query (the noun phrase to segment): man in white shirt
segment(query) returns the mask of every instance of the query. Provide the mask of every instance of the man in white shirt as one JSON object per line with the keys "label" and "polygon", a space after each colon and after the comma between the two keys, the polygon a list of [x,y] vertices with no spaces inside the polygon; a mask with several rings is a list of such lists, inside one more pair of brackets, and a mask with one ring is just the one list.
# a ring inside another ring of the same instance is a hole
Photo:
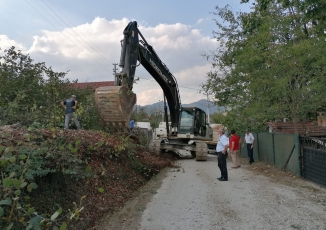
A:
{"label": "man in white shirt", "polygon": [[216,146],[216,151],[218,155],[218,166],[220,169],[221,173],[221,177],[216,179],[222,181],[228,181],[227,163],[226,160],[227,154],[227,150],[229,146],[229,138],[223,133],[225,133],[224,129],[219,129],[218,132],[220,136],[219,140]]}
{"label": "man in white shirt", "polygon": [[[253,151],[255,139],[252,133],[251,134],[247,128],[245,135],[245,140],[247,148],[248,155],[249,159],[249,164],[252,164],[254,162],[253,155]],[[244,145],[245,144],[241,145],[244,146]]]}

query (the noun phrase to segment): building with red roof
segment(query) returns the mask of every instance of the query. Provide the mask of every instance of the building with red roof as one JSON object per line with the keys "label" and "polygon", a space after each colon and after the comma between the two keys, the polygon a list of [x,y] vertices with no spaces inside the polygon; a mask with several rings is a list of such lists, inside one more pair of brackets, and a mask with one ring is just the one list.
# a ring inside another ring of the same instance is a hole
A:
{"label": "building with red roof", "polygon": [[[318,117],[318,122],[316,121],[301,121],[297,123],[297,129],[298,133],[302,136],[326,136],[326,118],[322,118]],[[269,122],[267,123],[269,127],[269,132],[279,133],[290,134],[295,134],[295,130],[293,121],[289,121],[286,119],[283,120],[285,121]]]}
{"label": "building with red roof", "polygon": [[114,81],[103,81],[99,82],[81,82],[73,83],[71,84],[72,88],[79,89],[92,88],[94,90],[97,88],[105,86],[114,86]]}

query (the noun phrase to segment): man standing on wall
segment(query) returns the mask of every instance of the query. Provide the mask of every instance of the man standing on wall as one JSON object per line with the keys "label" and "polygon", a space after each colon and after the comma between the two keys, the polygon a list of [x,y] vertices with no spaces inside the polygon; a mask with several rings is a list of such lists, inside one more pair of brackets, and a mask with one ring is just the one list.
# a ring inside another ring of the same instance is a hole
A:
{"label": "man standing on wall", "polygon": [[75,95],[72,95],[71,98],[61,102],[61,106],[65,109],[65,124],[64,129],[68,129],[69,122],[72,117],[78,130],[80,130],[80,124],[75,113],[75,110],[77,106],[77,102],[76,97]]}
{"label": "man standing on wall", "polygon": [[252,164],[254,162],[253,153],[254,144],[255,140],[253,134],[249,132],[249,129],[247,129],[245,135],[245,140],[247,148],[248,155],[249,159],[249,164]]}
{"label": "man standing on wall", "polygon": [[219,129],[218,132],[220,137],[216,146],[216,151],[218,155],[218,166],[220,169],[221,173],[221,177],[220,178],[216,178],[220,181],[228,181],[228,175],[226,158],[227,154],[227,150],[229,146],[229,141],[228,137],[226,137],[224,129]]}
{"label": "man standing on wall", "polygon": [[241,138],[237,135],[235,134],[235,130],[231,130],[230,147],[230,153],[234,166],[230,167],[233,168],[237,168],[241,167],[240,163],[239,154],[239,147],[241,144]]}

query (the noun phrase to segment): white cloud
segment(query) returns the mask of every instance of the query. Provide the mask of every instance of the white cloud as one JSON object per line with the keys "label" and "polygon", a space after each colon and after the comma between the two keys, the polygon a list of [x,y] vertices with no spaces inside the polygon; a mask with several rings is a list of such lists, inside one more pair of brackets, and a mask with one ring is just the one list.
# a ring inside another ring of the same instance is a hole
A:
{"label": "white cloud", "polygon": [[[139,88],[135,87],[133,91],[136,93],[137,97],[137,104],[142,106],[152,104],[163,100],[163,91],[157,83],[153,83],[143,88]],[[184,88],[179,83],[179,87],[180,99],[182,104],[188,104],[197,101],[201,99],[206,99],[206,97],[204,94],[200,94],[199,91],[200,88],[198,84],[195,88],[191,88],[190,90],[190,87]]]}
{"label": "white cloud", "polygon": [[[69,58],[86,59],[100,59],[101,55],[97,54],[103,49],[95,47],[102,47],[107,49],[109,54],[110,46],[118,44],[118,47],[122,36],[123,29],[128,22],[127,19],[107,21],[106,19],[100,18],[95,18],[91,24],[84,24],[74,28],[67,28],[62,31],[43,31],[43,36],[34,36],[34,41],[32,46],[29,50],[29,53],[33,53],[40,52],[46,54],[59,54]],[[94,50],[100,50],[97,52]]]}
{"label": "white cloud", "polygon": [[26,50],[26,49],[23,44],[17,43],[16,41],[12,40],[6,35],[0,35],[0,47],[2,50],[3,51],[13,46],[15,46],[17,50],[22,50],[22,51]]}
{"label": "white cloud", "polygon": [[216,41],[208,38],[201,35],[199,29],[192,29],[191,26],[178,23],[175,24],[168,25],[166,24],[160,24],[155,27],[146,27],[140,26],[139,29],[144,36],[148,43],[149,43],[153,46],[155,50],[160,51],[164,51],[168,52],[174,50],[179,50],[179,51],[196,48],[198,47],[194,47],[198,41],[203,41],[211,43],[206,45],[212,46]]}
{"label": "white cloud", "polygon": [[[120,61],[120,40],[123,39],[123,31],[130,21],[126,18],[119,20],[109,20],[97,17],[90,23],[79,25],[71,29],[67,28],[61,31],[53,31],[43,30],[41,35],[34,35],[31,47],[25,49],[24,44],[20,44],[10,39],[5,35],[0,35],[0,48],[13,45],[28,52],[33,59],[37,62],[45,62],[47,66],[52,66],[54,71],[60,71],[64,72],[69,71],[67,77],[72,80],[78,79],[79,82],[88,81],[111,81],[114,79],[112,70],[113,68],[112,64]],[[205,73],[209,71],[209,65],[205,59],[200,56],[200,53],[209,50],[213,50],[219,45],[216,41],[207,36],[203,36],[199,30],[195,29],[190,26],[179,23],[171,24],[159,24],[155,26],[149,26],[145,23],[139,25],[139,29],[149,44],[153,46],[158,55],[174,75],[177,79],[179,86],[194,88],[201,88],[198,86],[205,81],[204,77]],[[153,81],[141,80],[139,83],[134,85],[134,90],[137,94],[138,100],[138,104],[143,105],[155,103],[163,98],[162,90],[157,83]],[[184,88],[180,88],[181,99],[182,103],[189,103],[205,97],[195,90],[191,90]],[[152,78],[143,67],[137,67],[136,76],[152,79]]]}
{"label": "white cloud", "polygon": [[197,20],[196,25],[197,25],[201,24],[204,20],[205,19],[201,18]]}
{"label": "white cloud", "polygon": [[163,92],[161,88],[157,85],[158,86],[153,85],[153,87],[154,89],[141,90],[141,91],[136,93],[137,95],[137,104],[142,106],[152,104],[163,100]]}
{"label": "white cloud", "polygon": [[206,73],[210,71],[211,65],[207,63],[207,64],[200,66],[196,66],[186,69],[183,70],[175,74],[176,79],[178,79],[178,83],[180,90],[181,100],[183,104],[186,104],[206,98],[203,93],[198,93],[201,89],[201,85],[205,83],[206,81]]}
{"label": "white cloud", "polygon": [[187,85],[190,87],[200,88],[199,85],[201,85],[206,79],[206,73],[210,71],[211,65],[207,63],[207,64],[200,66],[196,66],[185,69],[179,72],[174,74],[174,75],[178,80],[178,84],[183,85]]}
{"label": "white cloud", "polygon": [[[177,83],[179,87],[180,98],[182,104],[187,104],[201,99],[205,99],[207,97],[202,93],[198,93],[201,89],[201,85],[206,82],[206,73],[210,71],[211,66],[210,64],[206,64],[202,66],[195,66],[181,71],[173,74],[176,79]],[[157,83],[149,75],[148,80],[141,78],[140,81],[135,84],[133,90],[137,95],[137,104],[141,105],[145,105],[155,103],[163,99],[163,91]]]}

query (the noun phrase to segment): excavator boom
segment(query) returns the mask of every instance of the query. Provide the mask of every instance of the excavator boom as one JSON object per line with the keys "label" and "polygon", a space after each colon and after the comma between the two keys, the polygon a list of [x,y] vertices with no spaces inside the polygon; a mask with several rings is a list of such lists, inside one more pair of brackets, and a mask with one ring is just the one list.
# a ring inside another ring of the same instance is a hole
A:
{"label": "excavator boom", "polygon": [[137,61],[148,71],[161,87],[168,104],[170,113],[171,126],[177,129],[180,117],[181,104],[177,82],[175,78],[166,66],[160,59],[154,50],[152,46],[149,45],[137,27],[137,22],[133,21],[128,24],[123,33],[124,37],[121,43],[121,53],[119,65],[121,71],[115,74],[115,86],[107,87],[101,87],[96,90],[95,95],[96,100],[102,119],[107,126],[114,127],[127,127],[131,115],[132,109],[136,102],[136,96],[132,91],[135,75],[137,65]]}
{"label": "excavator boom", "polygon": [[[136,102],[136,96],[132,91],[137,64],[139,62],[157,82],[163,90],[164,96],[164,102],[167,101],[169,109],[170,120],[167,116],[167,108],[165,104],[166,137],[152,140],[149,146],[151,151],[156,152],[169,150],[174,151],[185,150],[195,156],[197,160],[206,160],[208,149],[206,141],[212,140],[213,134],[212,128],[210,128],[206,121],[206,115],[204,111],[195,107],[182,108],[180,98],[177,82],[175,78],[166,66],[157,55],[152,46],[149,45],[137,27],[137,22],[130,22],[125,29],[123,33],[124,37],[121,43],[121,53],[119,65],[121,70],[115,74],[115,86],[98,88],[95,93],[95,97],[100,114],[105,126],[117,129],[123,129],[128,128],[128,126],[132,110]],[[169,120],[172,124],[169,128]]]}

